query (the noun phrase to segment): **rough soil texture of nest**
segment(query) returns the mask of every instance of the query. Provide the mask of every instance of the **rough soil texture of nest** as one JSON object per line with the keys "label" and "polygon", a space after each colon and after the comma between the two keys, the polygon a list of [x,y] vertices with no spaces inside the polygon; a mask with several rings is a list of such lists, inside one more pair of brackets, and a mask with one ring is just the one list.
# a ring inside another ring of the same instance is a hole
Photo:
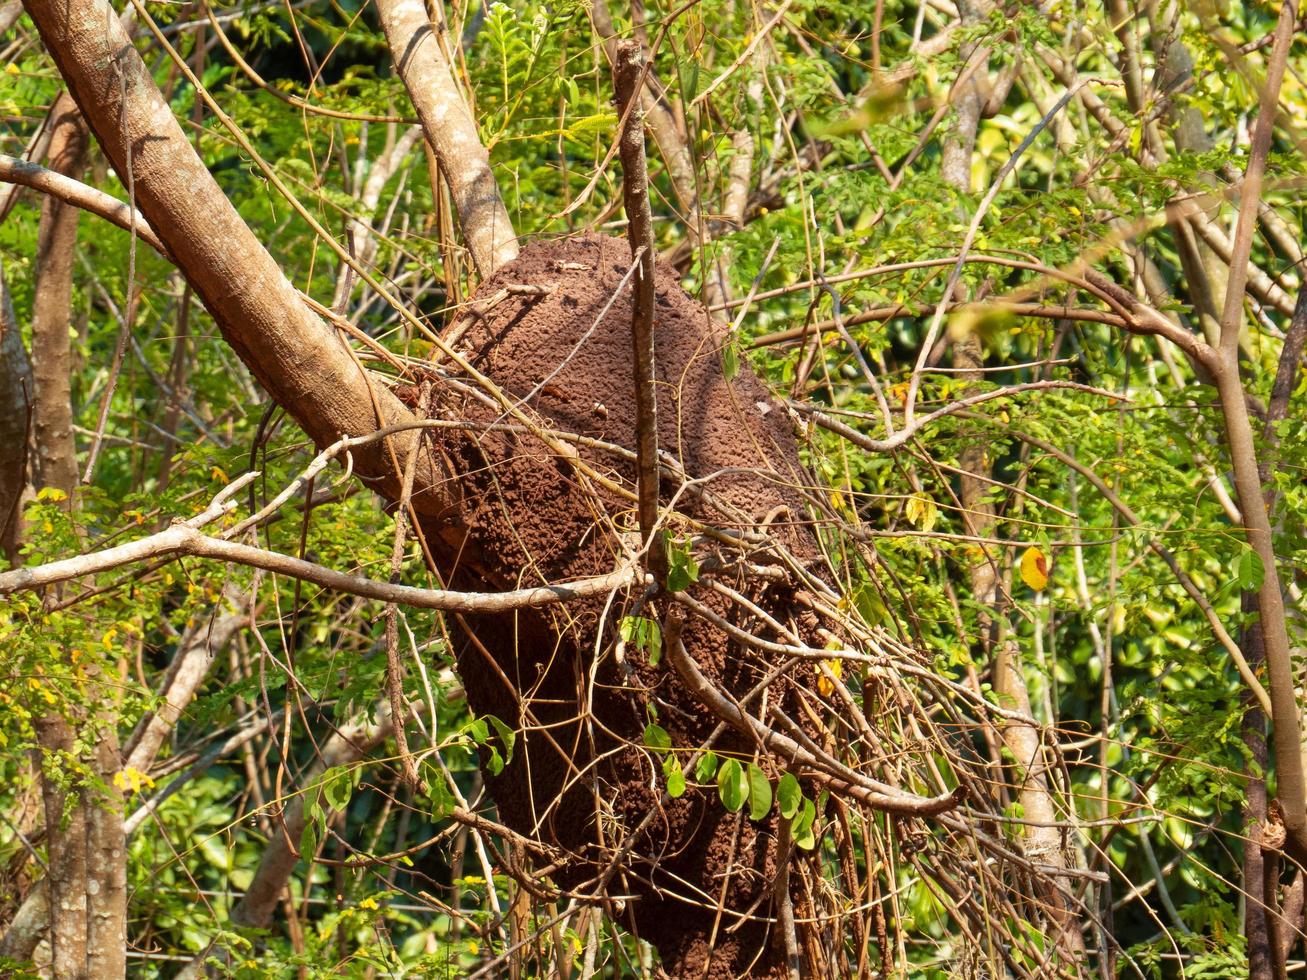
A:
{"label": "rough soil texture of nest", "polygon": [[[629,896],[627,920],[633,931],[656,946],[672,976],[782,976],[783,942],[772,926],[776,822],[727,813],[712,786],[663,803],[658,758],[642,747],[642,732],[654,714],[686,758],[718,725],[663,661],[651,667],[645,653],[627,648],[624,665],[613,656],[618,622],[641,598],[632,594],[497,616],[456,616],[453,625],[460,670],[471,705],[523,731],[509,766],[488,781],[502,818],[510,827],[565,851],[571,859],[555,880],[580,890],[604,872],[617,850],[651,810],[657,813],[607,887],[611,894]],[[438,384],[431,416],[469,421],[469,431],[438,429],[426,445],[443,472],[458,474],[435,492],[461,502],[442,520],[424,525],[449,588],[499,589],[551,584],[613,571],[637,540],[633,501],[597,487],[584,466],[634,489],[634,463],[602,449],[579,447],[579,460],[551,450],[539,436],[485,426],[516,421],[470,392]],[[468,314],[448,329],[459,351],[545,427],[631,448],[635,446],[630,287],[618,288],[632,261],[626,241],[591,235],[529,246],[478,290],[482,301],[514,283],[555,287],[547,296],[510,295],[480,314]],[[767,533],[801,563],[818,572],[819,554],[799,488],[806,485],[788,415],[745,365],[730,382],[722,373],[723,332],[683,290],[671,269],[658,268],[655,320],[660,447],[701,483],[690,489],[664,475],[663,501],[679,492],[678,512],[721,529]],[[776,665],[703,621],[690,620],[682,637],[689,654],[718,688],[740,698]],[[795,599],[795,589],[727,570],[717,578],[812,641],[817,623]],[[759,618],[700,583],[690,593],[745,630],[770,635]],[[767,690],[768,703],[786,705],[797,718],[793,680],[782,676]],[[715,750],[753,759],[757,747],[728,732]],[[662,598],[643,606],[642,615],[662,620],[668,605]],[[776,563],[776,554],[760,548],[750,561]],[[712,559],[712,545],[697,548],[700,561]],[[714,926],[717,904],[727,909]]]}

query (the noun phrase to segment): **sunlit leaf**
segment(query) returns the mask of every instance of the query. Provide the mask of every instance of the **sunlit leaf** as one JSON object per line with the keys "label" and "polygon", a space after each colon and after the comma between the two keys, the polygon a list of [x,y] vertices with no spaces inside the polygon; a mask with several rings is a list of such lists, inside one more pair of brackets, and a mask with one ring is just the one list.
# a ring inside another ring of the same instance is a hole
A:
{"label": "sunlit leaf", "polygon": [[1036,591],[1042,591],[1047,587],[1049,579],[1047,560],[1040,549],[1032,546],[1026,549],[1020,558],[1020,576],[1027,586]]}

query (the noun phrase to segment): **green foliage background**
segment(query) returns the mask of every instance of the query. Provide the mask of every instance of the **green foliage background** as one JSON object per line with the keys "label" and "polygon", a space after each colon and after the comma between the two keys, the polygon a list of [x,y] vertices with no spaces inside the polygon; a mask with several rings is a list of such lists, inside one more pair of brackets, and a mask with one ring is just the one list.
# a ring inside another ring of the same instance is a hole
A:
{"label": "green foliage background", "polygon": [[[830,488],[828,506],[873,533],[879,567],[846,560],[847,594],[866,620],[909,636],[949,677],[987,681],[967,571],[978,556],[958,509],[957,472],[964,449],[981,444],[997,481],[991,495],[1035,714],[1070,746],[1067,771],[1098,867],[1109,871],[1123,975],[1164,976],[1225,977],[1243,975],[1239,877],[1245,788],[1258,771],[1243,740],[1243,685],[1203,618],[1147,543],[1162,539],[1233,632],[1245,621],[1239,596],[1262,572],[1211,485],[1226,469],[1213,393],[1181,359],[1109,325],[996,313],[953,325],[980,330],[989,369],[982,387],[1064,379],[1122,396],[1051,390],[1001,398],[940,422],[894,453],[866,453],[815,427],[805,427],[805,457]],[[959,32],[898,89],[877,84],[870,65],[877,4],[796,0],[770,40],[761,114],[749,105],[750,61],[685,119],[705,201],[720,201],[736,128],[748,128],[775,189],[753,199],[748,224],[687,255],[686,288],[720,258],[737,296],[831,274],[954,256],[982,192],[1040,117],[1048,82],[1020,83],[980,130],[972,162],[974,195],[958,193],[939,176],[946,118],[896,187],[885,175],[911,152],[977,38],[991,44],[991,69],[1034,64],[1037,45],[1066,49],[1064,25],[1076,23],[1088,38],[1074,55],[1082,74],[1116,77],[1117,48],[1104,11],[1061,3],[998,14]],[[131,840],[133,975],[164,976],[212,940],[276,826],[269,818],[331,727],[377,710],[384,660],[379,605],[264,576],[257,584],[259,639],[245,638],[184,716],[167,754],[187,759],[271,709],[277,730],[245,752],[141,787],[133,805],[186,777]],[[503,948],[502,934],[485,927],[512,897],[507,875],[487,882],[447,815],[453,798],[417,798],[398,783],[390,749],[308,787],[322,862],[292,880],[303,931],[248,937],[231,975],[461,976]],[[135,260],[144,291],[98,470],[71,517],[48,498],[28,507],[30,563],[136,536],[199,509],[227,480],[255,465],[260,504],[311,459],[311,446],[266,401],[171,268],[142,245]],[[1210,192],[1214,170],[1244,167],[1242,133],[1257,98],[1249,73],[1230,69],[1229,48],[1264,36],[1276,11],[1256,4],[1182,11],[1178,22],[1196,72],[1175,103],[1200,113],[1218,149],[1140,165],[1141,128],[1116,86],[1098,92],[1132,130],[1122,145],[1072,104],[1061,146],[1048,134],[1035,141],[986,214],[974,251],[1059,268],[1088,252],[1131,289],[1135,270],[1108,238],[1115,218],[1149,226],[1141,246],[1174,285],[1179,315],[1190,317],[1175,245],[1157,222],[1170,198]],[[609,77],[583,4],[514,2],[450,10],[464,37],[460,66],[508,208],[523,239],[597,225],[619,233],[620,179],[612,166],[577,209],[614,137]],[[73,649],[120,678],[121,734],[148,708],[181,632],[215,614],[222,593],[249,589],[249,571],[189,560],[101,577],[102,595],[55,612],[34,595],[13,596],[0,615],[0,811],[15,813],[32,792],[32,714],[83,695],[63,653]],[[214,6],[243,55],[278,90],[345,113],[406,116],[410,109],[371,10],[353,0],[296,5],[293,26],[282,5]],[[323,225],[339,231],[356,206],[357,181],[397,128],[307,115],[261,90],[216,46],[204,61],[203,82]],[[751,341],[808,322],[876,307],[940,302],[947,266],[890,271],[756,301],[739,325],[739,352],[776,388],[841,412],[876,412],[873,394],[838,336],[820,344],[806,381],[796,379],[803,347]],[[208,115],[193,116],[194,94],[160,57],[156,72],[211,171],[299,288],[326,302],[338,274],[333,257]],[[73,395],[83,450],[89,442],[125,302],[129,236],[84,216],[78,248]],[[438,328],[452,305],[426,159],[419,151],[386,190],[375,218],[394,210],[375,265]],[[393,525],[371,498],[343,483],[310,513],[291,509],[265,529],[265,546],[384,578]],[[745,50],[754,13],[734,0],[705,0],[674,17],[650,5],[658,75],[687,103]],[[494,725],[469,717],[435,616],[410,612],[406,621],[436,686],[435,744],[464,796],[476,798],[478,748],[512,751]],[[1295,603],[1304,554],[1304,402],[1295,393],[1274,473],[1280,553]],[[29,43],[0,77],[1,150],[13,154],[61,88],[49,59]],[[891,396],[910,374],[930,316],[899,316],[848,328]],[[39,199],[28,193],[0,228],[0,254],[21,324],[29,320]],[[925,889],[907,887],[903,909],[918,977],[946,977],[957,942]],[[182,418],[177,444],[159,435],[170,401],[155,379],[168,376],[183,303],[191,303],[186,392],[198,418]],[[886,0],[878,44],[883,65],[909,64],[914,23],[941,29],[936,8]],[[1275,143],[1266,198],[1298,234],[1301,144],[1286,136]],[[1250,397],[1265,402],[1278,357],[1281,314],[1249,327],[1242,349]],[[422,357],[427,346],[356,286],[359,324],[394,351]],[[1105,479],[1142,519],[1130,529],[1086,481],[1015,434],[1046,439]],[[1030,271],[974,262],[963,274],[970,295],[1011,293],[1035,279]],[[653,196],[660,246],[688,242],[671,184],[655,163]],[[602,961],[611,976],[632,972],[647,954],[606,926]],[[1012,570],[1028,546],[1051,559],[1050,585],[1035,593]],[[963,381],[944,371],[926,376],[923,412],[962,396]],[[20,868],[27,850],[8,822],[0,822],[0,867]],[[1253,258],[1290,284],[1299,274],[1262,239]],[[1283,99],[1293,111],[1304,109],[1301,45]],[[546,931],[543,943],[571,947],[579,964],[586,936]],[[1047,283],[1036,288],[1048,304],[1091,305]],[[410,547],[405,581],[429,585],[417,546]],[[249,781],[257,765],[286,773],[272,788]],[[122,196],[99,156],[90,180]],[[299,47],[306,46],[322,70],[310,86]],[[380,864],[369,861],[429,840],[441,842]],[[160,23],[188,15],[186,7],[155,5]],[[1121,820],[1102,854],[1103,821]],[[197,34],[175,35],[189,57]],[[88,778],[68,759],[67,780]]]}

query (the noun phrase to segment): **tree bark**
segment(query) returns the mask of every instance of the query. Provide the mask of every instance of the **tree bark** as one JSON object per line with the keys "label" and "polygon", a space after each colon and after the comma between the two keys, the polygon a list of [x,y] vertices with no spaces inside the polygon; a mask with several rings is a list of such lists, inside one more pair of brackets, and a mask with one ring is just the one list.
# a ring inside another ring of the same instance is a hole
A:
{"label": "tree bark", "polygon": [[[63,492],[65,506],[71,509],[78,476],[71,399],[71,304],[79,209],[50,196],[43,198],[38,237],[32,328],[32,364],[35,387],[32,430],[34,485]],[[103,829],[88,806],[86,789],[68,789],[68,780],[77,781],[76,732],[82,713],[77,706],[67,705],[70,715],[50,713],[37,722],[36,733],[42,764],[51,911],[52,972],[56,978],[89,976],[92,909],[88,848],[94,823],[97,841]],[[85,167],[87,132],[72,98],[64,92],[51,110],[50,164],[53,172],[76,178]]]}
{"label": "tree bark", "polygon": [[[70,331],[73,268],[80,210],[49,195],[42,199],[36,262],[36,288],[33,305],[31,357],[36,393],[33,415],[34,481],[37,486],[57,489],[69,495],[69,502],[77,482],[77,462],[73,436],[70,373],[71,354]],[[66,92],[60,96],[51,112],[52,134],[49,153],[51,169],[64,176],[77,177],[84,168],[87,148],[87,133],[74,101]]]}
{"label": "tree bark", "polygon": [[121,769],[118,738],[116,705],[106,696],[105,684],[98,683],[102,706],[98,719],[92,766],[96,781],[82,790],[79,796],[79,807],[86,813],[87,917],[86,971],[89,977],[110,980],[126,976],[126,838],[123,821],[123,793],[115,778]]}
{"label": "tree bark", "polygon": [[1294,31],[1296,4],[1290,1],[1282,6],[1252,138],[1221,321],[1220,346],[1208,360],[1218,393],[1238,503],[1244,518],[1246,539],[1261,561],[1263,574],[1257,593],[1258,621],[1270,684],[1277,791],[1292,854],[1300,861],[1307,858],[1307,790],[1302,751],[1302,722],[1295,689],[1293,662],[1271,520],[1258,463],[1257,449],[1240,372],[1239,345],[1252,239],[1271,140],[1279,92]]}
{"label": "tree bark", "polygon": [[87,892],[86,809],[78,804],[67,807],[69,794],[58,777],[73,759],[74,741],[73,729],[62,717],[51,715],[37,721],[37,738],[43,757],[43,795],[45,808],[50,914],[50,938],[53,976],[59,980],[87,977]]}
{"label": "tree bark", "polygon": [[[196,154],[110,6],[102,0],[49,3],[27,0],[27,10],[93,133],[118,173],[127,174],[129,145],[139,210],[154,228],[229,343],[272,397],[283,406],[319,446],[387,424],[412,421],[412,414],[384,387],[373,382],[332,329],[301,301],[294,287],[233,207]],[[410,433],[360,448],[354,455],[355,472],[377,489],[398,496],[399,466],[416,437]],[[443,509],[433,494],[418,493],[413,504],[418,511]],[[422,489],[432,486],[428,469],[421,463],[416,484]]]}
{"label": "tree bark", "polygon": [[627,120],[620,137],[620,155],[623,169],[624,201],[628,222],[628,233],[633,263],[638,263],[634,291],[632,330],[636,412],[638,517],[642,541],[650,567],[661,582],[666,578],[667,565],[663,550],[654,540],[659,508],[659,484],[656,359],[654,325],[655,287],[655,260],[645,152],[644,115],[640,107],[639,91],[646,62],[643,46],[638,41],[618,42],[613,69],[616,98]]}
{"label": "tree bark", "polygon": [[27,482],[28,436],[33,390],[32,373],[26,349],[23,343],[4,276],[4,268],[0,266],[0,549],[11,564],[17,564],[22,499]]}
{"label": "tree bark", "polygon": [[444,25],[431,23],[421,0],[377,0],[377,10],[398,72],[419,115],[425,135],[435,153],[450,188],[463,236],[481,278],[485,278],[519,254],[516,238],[476,126],[455,81],[441,42]]}

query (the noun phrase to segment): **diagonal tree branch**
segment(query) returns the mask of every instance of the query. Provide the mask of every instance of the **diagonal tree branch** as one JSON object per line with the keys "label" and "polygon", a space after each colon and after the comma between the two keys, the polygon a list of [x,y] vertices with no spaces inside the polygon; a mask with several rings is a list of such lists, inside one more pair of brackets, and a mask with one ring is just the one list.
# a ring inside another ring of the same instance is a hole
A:
{"label": "diagonal tree branch", "polygon": [[377,0],[377,8],[397,71],[410,94],[426,135],[449,185],[463,235],[479,274],[484,278],[517,256],[518,248],[512,225],[498,190],[486,150],[455,79],[442,45],[443,25],[431,23],[421,0]]}
{"label": "diagonal tree branch", "polygon": [[[277,264],[232,206],[198,157],[109,4],[103,0],[72,0],[55,4],[27,0],[26,8],[92,131],[119,173],[126,173],[129,144],[139,209],[216,321],[220,331],[265,388],[320,446],[382,425],[411,421],[411,413],[386,389],[373,383],[329,326],[305,307]],[[380,443],[364,448],[355,458],[356,471],[390,496],[398,496],[397,463]],[[416,439],[411,433],[390,441],[401,459]],[[418,485],[431,486],[430,474],[419,472]]]}
{"label": "diagonal tree branch", "polygon": [[19,568],[0,574],[0,595],[37,589],[84,576],[96,574],[141,561],[168,556],[193,556],[255,567],[358,596],[415,607],[469,613],[504,612],[605,594],[635,583],[639,578],[633,570],[625,568],[608,574],[574,582],[495,593],[462,592],[419,588],[373,580],[274,552],[205,535],[198,530],[194,521],[178,523],[166,530],[126,544],[37,566]]}
{"label": "diagonal tree branch", "polygon": [[51,196],[63,202],[96,215],[124,230],[134,230],[139,237],[167,258],[168,251],[144,219],[138,214],[133,223],[130,205],[69,176],[17,158],[0,154],[0,181],[31,188]]}

